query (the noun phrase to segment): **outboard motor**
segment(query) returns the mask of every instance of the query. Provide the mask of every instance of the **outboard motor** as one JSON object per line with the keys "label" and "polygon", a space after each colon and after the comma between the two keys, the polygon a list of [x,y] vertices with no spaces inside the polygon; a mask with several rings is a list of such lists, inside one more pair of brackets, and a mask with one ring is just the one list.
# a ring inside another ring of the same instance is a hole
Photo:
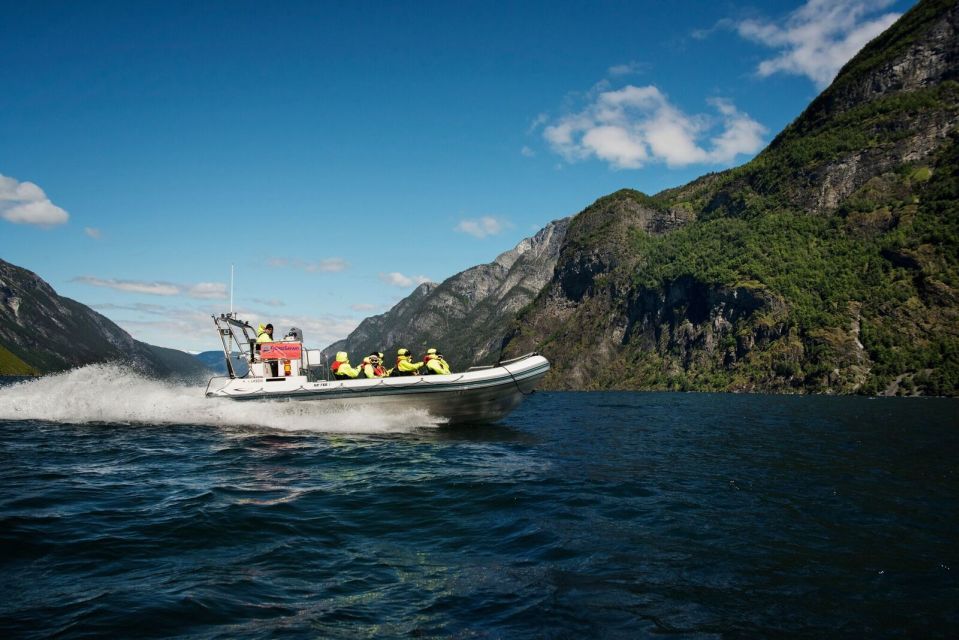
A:
{"label": "outboard motor", "polygon": [[297,342],[303,342],[303,336],[302,332],[299,328],[291,327],[285,337],[286,340],[291,340]]}

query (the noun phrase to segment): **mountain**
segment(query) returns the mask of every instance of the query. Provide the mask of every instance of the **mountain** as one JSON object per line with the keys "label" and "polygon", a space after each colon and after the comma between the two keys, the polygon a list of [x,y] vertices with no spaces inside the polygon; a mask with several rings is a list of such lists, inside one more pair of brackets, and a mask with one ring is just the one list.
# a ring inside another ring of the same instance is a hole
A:
{"label": "mountain", "polygon": [[[192,355],[193,357],[200,361],[206,368],[220,375],[227,375],[228,373],[223,350],[218,350],[214,351],[207,351]],[[245,376],[249,369],[246,359],[240,356],[239,352],[234,352],[234,367],[235,371],[238,376]]]}
{"label": "mountain", "polygon": [[555,365],[544,383],[549,388],[606,388],[955,395],[959,392],[959,117],[959,5],[953,0],[923,0],[846,64],[829,87],[752,162],[651,196],[626,189],[602,198],[571,220],[551,281],[514,323],[503,342],[503,358],[538,349]]}
{"label": "mountain", "polygon": [[137,341],[110,320],[81,303],[58,295],[47,283],[34,273],[0,259],[0,375],[32,375],[63,370],[96,362],[115,361],[134,366],[147,374],[165,377],[189,377],[209,374],[209,370],[193,357],[183,352],[151,345]]}
{"label": "mountain", "polygon": [[425,282],[386,313],[366,319],[345,339],[332,344],[324,350],[328,357],[338,351],[348,351],[354,361],[374,351],[383,351],[390,363],[397,348],[406,347],[417,353],[435,345],[456,368],[461,370],[477,364],[493,362],[497,359],[505,332],[513,318],[531,302],[551,277],[570,218],[564,218],[550,223],[532,237],[524,239],[515,248],[500,255],[492,262],[470,268],[451,277],[439,284]]}

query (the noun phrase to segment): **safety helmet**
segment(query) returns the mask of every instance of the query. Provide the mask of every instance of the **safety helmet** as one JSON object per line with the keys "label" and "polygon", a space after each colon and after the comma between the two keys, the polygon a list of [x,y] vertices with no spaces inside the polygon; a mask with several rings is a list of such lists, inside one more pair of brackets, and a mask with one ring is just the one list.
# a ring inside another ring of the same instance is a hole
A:
{"label": "safety helmet", "polygon": [[342,352],[337,352],[335,358],[336,362],[345,362],[348,360],[348,356],[347,352],[340,351]]}
{"label": "safety helmet", "polygon": [[400,356],[404,356],[409,355],[409,351],[408,350],[404,348],[400,348],[399,350],[398,348],[397,355]]}
{"label": "safety helmet", "polygon": [[427,350],[427,354],[430,355],[436,355],[437,351],[435,348],[431,348]]}

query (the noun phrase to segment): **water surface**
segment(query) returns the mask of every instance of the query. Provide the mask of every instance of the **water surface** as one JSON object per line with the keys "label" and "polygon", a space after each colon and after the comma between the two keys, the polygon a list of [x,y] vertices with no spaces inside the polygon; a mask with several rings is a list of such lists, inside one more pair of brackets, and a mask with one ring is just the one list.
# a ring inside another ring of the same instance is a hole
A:
{"label": "water surface", "polygon": [[190,391],[147,383],[114,393],[64,392],[66,377],[0,390],[0,625],[4,637],[174,636],[191,638],[334,637],[578,638],[583,637],[946,637],[959,625],[959,434],[955,401],[937,400],[626,393],[536,393],[501,426],[443,427],[423,415],[382,416],[360,410],[330,415],[266,410],[246,425],[242,415],[196,402]]}

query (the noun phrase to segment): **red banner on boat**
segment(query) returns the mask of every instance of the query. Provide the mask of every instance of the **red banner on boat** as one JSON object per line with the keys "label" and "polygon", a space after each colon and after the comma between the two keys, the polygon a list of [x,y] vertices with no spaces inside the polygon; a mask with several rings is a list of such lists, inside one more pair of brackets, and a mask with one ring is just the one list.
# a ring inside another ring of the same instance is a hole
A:
{"label": "red banner on boat", "polygon": [[302,344],[298,342],[272,342],[262,344],[260,354],[262,360],[287,360],[300,359]]}

